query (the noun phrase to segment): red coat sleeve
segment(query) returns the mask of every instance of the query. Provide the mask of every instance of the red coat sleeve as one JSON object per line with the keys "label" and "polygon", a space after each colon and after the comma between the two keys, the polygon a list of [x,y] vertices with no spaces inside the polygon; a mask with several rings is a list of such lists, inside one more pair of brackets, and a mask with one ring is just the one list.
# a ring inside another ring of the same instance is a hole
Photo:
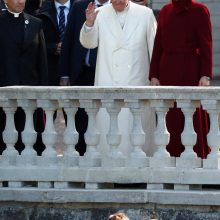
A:
{"label": "red coat sleeve", "polygon": [[212,30],[211,26],[210,15],[208,9],[204,6],[203,5],[200,9],[199,13],[200,13],[198,17],[197,15],[198,22],[197,29],[198,41],[199,45],[200,61],[201,68],[200,72],[201,76],[205,76],[212,77]]}

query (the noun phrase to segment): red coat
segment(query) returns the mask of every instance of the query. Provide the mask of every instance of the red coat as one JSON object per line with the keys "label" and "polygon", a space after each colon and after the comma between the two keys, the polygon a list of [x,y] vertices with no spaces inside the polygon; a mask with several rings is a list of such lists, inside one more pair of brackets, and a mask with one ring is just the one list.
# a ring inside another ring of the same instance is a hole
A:
{"label": "red coat", "polygon": [[160,80],[161,85],[192,86],[197,86],[201,76],[207,76],[211,77],[212,73],[212,40],[210,16],[207,7],[201,4],[194,2],[191,0],[180,0],[186,4],[184,6],[171,3],[163,7],[159,15],[158,22],[158,27],[155,39],[150,71],[150,78],[154,77]]}
{"label": "red coat", "polygon": [[[159,79],[161,85],[186,86],[197,86],[199,81],[202,76],[212,77],[212,38],[210,16],[207,7],[191,0],[186,0],[176,1],[174,0],[162,8],[159,15],[158,22],[158,27],[156,35],[150,69],[149,79],[153,77]],[[167,115],[167,128],[171,135],[170,142],[167,148],[171,155],[178,157],[184,148],[181,143],[180,135],[183,130],[184,123],[184,119],[183,115],[179,109],[173,108]],[[200,157],[206,157],[209,150],[206,139],[206,135],[208,131],[208,121],[206,113],[200,109],[197,109],[197,112],[194,116],[194,127],[198,135],[197,143],[194,149]]]}

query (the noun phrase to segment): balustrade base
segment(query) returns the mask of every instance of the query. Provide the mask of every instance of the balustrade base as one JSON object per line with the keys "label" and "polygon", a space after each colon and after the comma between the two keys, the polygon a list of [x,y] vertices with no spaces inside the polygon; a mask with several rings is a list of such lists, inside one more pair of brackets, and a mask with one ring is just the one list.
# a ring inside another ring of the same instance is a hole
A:
{"label": "balustrade base", "polygon": [[158,184],[155,183],[151,184],[147,184],[147,189],[150,190],[162,190],[164,188],[164,184]]}
{"label": "balustrade base", "polygon": [[38,188],[42,188],[46,189],[53,188],[53,184],[54,183],[45,181],[43,182],[38,182]]}
{"label": "balustrade base", "polygon": [[8,183],[8,187],[11,188],[19,188],[24,186],[23,182],[17,181],[9,181]]}
{"label": "balustrade base", "polygon": [[75,156],[71,157],[72,156],[65,156],[67,157],[63,157],[63,161],[65,162],[63,162],[65,166],[73,167],[77,167],[79,164],[79,156]]}
{"label": "balustrade base", "polygon": [[79,160],[79,166],[82,167],[100,167],[101,165],[101,158],[98,156],[82,156],[84,157],[80,157]]}
{"label": "balustrade base", "polygon": [[146,158],[129,158],[129,160],[126,160],[125,165],[127,167],[149,167],[150,165],[149,157],[144,157]]}
{"label": "balustrade base", "polygon": [[174,190],[202,190],[202,185],[194,185],[180,184],[174,184]]}
{"label": "balustrade base", "polygon": [[0,188],[0,202],[10,202],[8,201],[17,202],[52,203],[91,203],[107,203],[114,204],[112,203],[131,204],[147,204],[182,205],[186,205],[197,206],[201,205],[206,206],[220,206],[220,190],[188,190],[180,189],[182,190],[159,189],[155,190],[141,189],[143,190],[138,189],[134,190],[128,189],[46,189],[42,189],[30,187],[20,187],[16,188],[14,184],[13,188],[5,188],[7,187]]}
{"label": "balustrade base", "polygon": [[201,158],[187,158],[177,157],[176,160],[176,167],[179,168],[201,168],[202,164],[202,162]]}
{"label": "balustrade base", "polygon": [[210,159],[208,158],[206,159],[204,159],[203,162],[203,168],[206,169],[220,169],[220,158],[210,158]]}
{"label": "balustrade base", "polygon": [[19,166],[32,166],[36,165],[38,156],[36,155],[37,156],[31,155],[18,155],[16,158],[16,164]]}
{"label": "balustrade base", "polygon": [[68,189],[69,187],[69,186],[68,182],[65,182],[61,181],[59,182],[54,182],[54,188],[57,189]]}
{"label": "balustrade base", "polygon": [[159,157],[153,157],[151,158],[150,159],[150,167],[159,168],[171,167],[175,167],[176,158],[174,157],[163,157],[165,158]]}
{"label": "balustrade base", "polygon": [[112,188],[113,189],[114,188],[114,184],[110,183],[85,183],[85,189],[95,190],[96,189],[105,189],[106,188],[111,189]]}
{"label": "balustrade base", "polygon": [[43,156],[38,156],[37,159],[37,165],[40,167],[52,167],[57,166],[58,162],[58,158],[57,156],[53,156],[41,155]]}
{"label": "balustrade base", "polygon": [[0,163],[1,167],[15,166],[16,164],[16,158],[18,154],[10,155],[6,155],[2,154],[4,155],[0,155]]}
{"label": "balustrade base", "polygon": [[127,158],[123,157],[117,158],[110,157],[106,157],[102,159],[102,167],[106,167],[104,168],[110,167],[108,168],[115,167],[125,167],[126,162]]}

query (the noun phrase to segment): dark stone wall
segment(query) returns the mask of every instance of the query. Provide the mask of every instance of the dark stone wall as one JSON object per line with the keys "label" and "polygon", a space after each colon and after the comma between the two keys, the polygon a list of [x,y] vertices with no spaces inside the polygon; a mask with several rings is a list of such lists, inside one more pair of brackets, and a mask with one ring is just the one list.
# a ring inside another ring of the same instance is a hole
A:
{"label": "dark stone wall", "polygon": [[199,207],[195,206],[170,206],[147,204],[143,205],[133,204],[89,204],[46,204],[24,203],[15,203],[12,202],[8,203],[0,203],[0,220],[106,220],[109,215],[115,212],[120,211],[125,212],[131,220],[220,220],[220,207],[214,206],[210,207],[210,206]]}

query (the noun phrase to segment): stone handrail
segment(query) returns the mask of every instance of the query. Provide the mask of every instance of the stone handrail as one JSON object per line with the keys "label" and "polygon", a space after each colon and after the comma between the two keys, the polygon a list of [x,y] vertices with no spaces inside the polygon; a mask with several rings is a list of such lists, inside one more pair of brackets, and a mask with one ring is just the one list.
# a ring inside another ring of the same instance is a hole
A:
{"label": "stone handrail", "polygon": [[[56,202],[70,201],[87,202],[115,202],[114,198],[102,195],[101,189],[105,189],[107,193],[114,193],[118,185],[123,186],[128,184],[132,187],[136,184],[144,184],[145,193],[160,190],[164,193],[169,189],[173,191],[169,194],[173,199],[171,203],[178,204],[179,200],[175,200],[172,192],[178,193],[182,190],[201,189],[207,185],[220,185],[220,155],[219,151],[220,143],[220,135],[218,118],[220,110],[220,87],[201,88],[195,87],[73,87],[2,87],[0,91],[0,105],[4,110],[7,118],[3,138],[6,148],[0,156],[0,200],[14,200],[25,201],[29,199],[35,202],[48,202],[56,200]],[[165,117],[169,107],[173,106],[175,100],[184,114],[186,123],[182,135],[182,143],[188,146],[179,158],[170,157],[165,147],[169,141],[169,135],[165,123]],[[201,104],[209,114],[210,120],[210,130],[207,137],[211,152],[206,159],[198,158],[193,151],[193,147],[196,137],[192,123],[192,116],[195,108]],[[130,138],[133,148],[126,156],[119,151],[120,137],[118,130],[117,117],[122,107],[130,108],[134,120]],[[146,155],[142,148],[144,144],[144,135],[141,122],[142,111],[146,106],[151,107],[157,115],[157,125],[154,132],[155,148],[153,156]],[[89,117],[88,128],[85,136],[87,148],[85,156],[79,156],[75,148],[78,138],[78,134],[75,128],[74,116],[79,106],[85,109]],[[106,108],[111,120],[107,141],[109,145],[109,153],[105,154],[100,153],[98,147],[100,134],[96,127],[96,115],[101,107]],[[63,135],[65,148],[62,156],[57,156],[54,146],[57,134],[54,128],[53,114],[57,108],[63,108],[67,115],[67,125]],[[46,147],[41,156],[37,156],[33,146],[36,140],[36,134],[33,123],[33,113],[38,106],[44,109],[46,116],[46,125],[42,137],[43,142]],[[23,108],[26,115],[26,122],[22,137],[25,148],[20,155],[14,147],[17,140],[17,133],[14,123],[14,113],[18,106]],[[158,195],[147,198],[142,196],[138,197],[131,189],[129,198],[122,193],[124,197],[117,198],[117,202],[158,202]],[[79,197],[80,189],[85,193],[97,190],[95,197]],[[199,199],[194,199],[191,204],[205,204],[207,201]],[[32,191],[34,196],[30,198],[26,197],[27,189]],[[160,203],[167,203],[166,196],[161,194]],[[22,191],[22,196],[12,193],[11,189]],[[58,198],[51,195],[52,191],[60,194]],[[70,191],[75,193],[74,197],[67,197]],[[182,195],[181,205],[187,203]],[[64,194],[58,193],[57,189]]]}

